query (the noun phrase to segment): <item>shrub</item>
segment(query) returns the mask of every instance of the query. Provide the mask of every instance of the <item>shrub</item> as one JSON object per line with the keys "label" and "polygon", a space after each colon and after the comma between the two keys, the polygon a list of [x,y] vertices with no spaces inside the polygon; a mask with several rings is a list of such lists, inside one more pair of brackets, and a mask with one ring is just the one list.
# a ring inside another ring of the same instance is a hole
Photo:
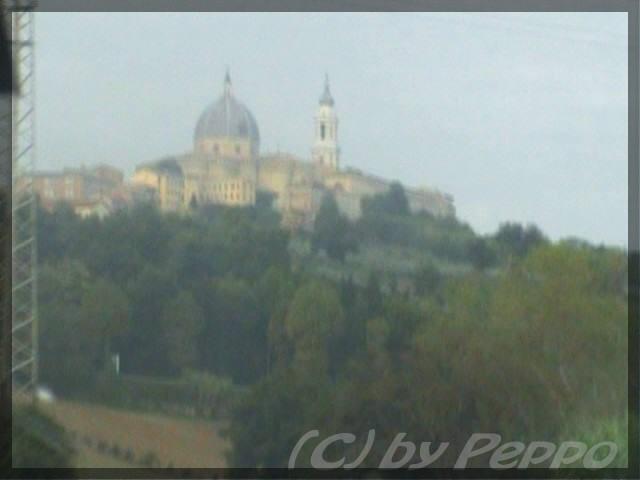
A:
{"label": "shrub", "polygon": [[129,448],[128,447],[124,453],[124,458],[127,462],[132,463],[136,462],[135,461],[135,455],[133,451]]}
{"label": "shrub", "polygon": [[149,467],[153,467],[159,464],[159,460],[157,456],[154,452],[148,451],[141,457],[140,462],[143,466]]}

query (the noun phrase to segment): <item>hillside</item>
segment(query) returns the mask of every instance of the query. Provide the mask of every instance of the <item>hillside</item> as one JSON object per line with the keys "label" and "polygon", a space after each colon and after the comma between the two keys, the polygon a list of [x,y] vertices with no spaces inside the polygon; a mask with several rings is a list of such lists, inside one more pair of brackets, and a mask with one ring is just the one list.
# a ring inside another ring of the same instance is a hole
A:
{"label": "hillside", "polygon": [[[164,214],[148,206],[120,212],[103,220],[79,218],[64,209],[39,214],[40,380],[63,399],[86,399],[139,409],[142,413],[64,402],[49,407],[80,446],[79,464],[123,462],[140,466],[222,466],[224,458],[232,467],[284,466],[299,437],[314,427],[353,433],[362,439],[373,425],[385,445],[400,431],[424,440],[447,439],[460,448],[473,431],[497,431],[506,438],[532,438],[553,441],[579,434],[591,439],[602,425],[616,424],[626,413],[627,252],[576,241],[551,242],[534,226],[504,223],[493,235],[479,235],[458,219],[409,214],[404,202],[382,197],[370,204],[357,222],[343,217],[329,198],[320,209],[313,233],[282,230],[273,211],[260,207],[241,209],[200,207],[184,215]],[[182,412],[201,417],[201,422],[163,417],[159,412]],[[222,456],[228,444],[221,439],[219,418],[228,422],[229,457]],[[595,433],[583,429],[584,418],[594,418]],[[375,452],[365,466],[374,466],[383,452]],[[115,388],[113,379],[136,381]],[[360,451],[355,447],[344,453],[351,458]],[[443,467],[454,458],[441,458]]]}
{"label": "hillside", "polygon": [[382,279],[396,278],[397,280],[412,279],[418,269],[424,265],[432,265],[445,275],[459,275],[470,272],[473,267],[468,261],[452,261],[442,257],[437,257],[416,247],[378,243],[363,244],[357,251],[349,254],[342,262],[320,254],[314,254],[311,250],[311,241],[301,236],[292,238],[290,245],[290,250],[294,263],[305,271],[338,281],[343,278],[350,278],[359,285],[365,285],[369,276],[374,275]]}

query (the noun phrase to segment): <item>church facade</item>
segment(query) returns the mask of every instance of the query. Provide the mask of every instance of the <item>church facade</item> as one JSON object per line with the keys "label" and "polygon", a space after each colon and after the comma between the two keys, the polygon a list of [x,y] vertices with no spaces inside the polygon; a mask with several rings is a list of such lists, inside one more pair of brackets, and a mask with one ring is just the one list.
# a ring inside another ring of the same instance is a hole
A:
{"label": "church facade", "polygon": [[[246,206],[255,204],[258,192],[270,193],[274,199],[274,207],[281,213],[283,224],[291,228],[311,228],[324,194],[330,193],[334,196],[341,211],[351,220],[360,217],[360,203],[363,197],[384,192],[389,188],[391,182],[354,169],[342,167],[338,137],[338,120],[327,77],[314,120],[314,138],[310,161],[285,153],[261,154],[259,128],[253,114],[234,94],[230,78],[227,72],[222,95],[204,110],[196,125],[193,142],[193,151],[182,155],[166,157],[137,167],[132,180],[134,184],[151,190],[160,208],[166,211],[187,211],[192,205],[217,204],[232,206]],[[424,210],[436,216],[450,216],[455,214],[452,196],[429,188],[405,188],[411,211]]]}

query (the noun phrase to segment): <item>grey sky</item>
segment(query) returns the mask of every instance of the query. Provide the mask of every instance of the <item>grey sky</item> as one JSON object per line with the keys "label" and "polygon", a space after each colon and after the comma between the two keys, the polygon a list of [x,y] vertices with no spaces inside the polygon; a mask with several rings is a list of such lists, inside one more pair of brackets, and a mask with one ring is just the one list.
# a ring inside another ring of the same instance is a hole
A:
{"label": "grey sky", "polygon": [[554,239],[571,236],[620,245],[627,244],[627,17],[625,13],[468,14],[464,13],[402,14],[219,13],[211,14],[162,13],[41,13],[37,15],[37,141],[39,169],[109,162],[131,173],[136,164],[190,149],[197,116],[221,91],[225,67],[229,66],[236,94],[253,112],[261,129],[262,152],[279,149],[309,158],[312,137],[312,121],[326,70],[329,74],[340,122],[342,163],[409,184],[433,186],[454,195],[459,217],[482,233],[494,231],[502,221],[535,222]]}

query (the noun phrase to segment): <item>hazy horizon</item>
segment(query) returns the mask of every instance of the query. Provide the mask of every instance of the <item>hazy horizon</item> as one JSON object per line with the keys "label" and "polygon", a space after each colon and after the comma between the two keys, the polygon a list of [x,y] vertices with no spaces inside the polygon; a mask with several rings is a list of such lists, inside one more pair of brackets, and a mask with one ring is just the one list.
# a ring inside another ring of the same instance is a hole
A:
{"label": "hazy horizon", "polygon": [[341,164],[400,181],[410,186],[426,185],[454,195],[458,217],[482,233],[493,232],[502,221],[533,222],[554,239],[575,235],[595,243],[627,245],[627,13],[445,14],[220,13],[212,14],[162,13],[36,13],[37,165],[40,170],[105,162],[123,169],[128,176],[138,164],[190,150],[195,123],[203,109],[220,95],[225,68],[230,69],[236,95],[255,114],[261,133],[261,152],[281,150],[309,159],[313,130],[313,119],[326,71],[329,75],[340,121]]}

